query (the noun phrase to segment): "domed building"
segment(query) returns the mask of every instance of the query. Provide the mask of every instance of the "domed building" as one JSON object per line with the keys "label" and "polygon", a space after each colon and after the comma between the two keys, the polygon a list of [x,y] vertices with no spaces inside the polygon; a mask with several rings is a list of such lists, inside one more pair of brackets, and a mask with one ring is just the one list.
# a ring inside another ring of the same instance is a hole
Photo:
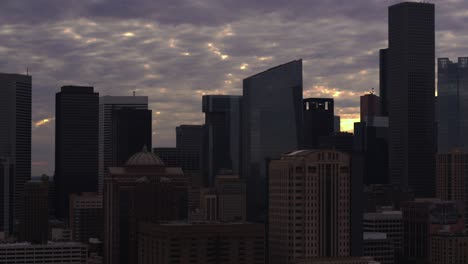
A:
{"label": "domed building", "polygon": [[167,167],[161,159],[144,146],[142,150],[129,158],[125,165],[118,167],[109,167],[108,175],[104,180],[104,217],[105,221],[104,234],[104,263],[108,264],[131,263],[137,263],[137,249],[138,225],[142,222],[151,222],[155,223],[187,219],[187,191],[190,182],[179,167]]}

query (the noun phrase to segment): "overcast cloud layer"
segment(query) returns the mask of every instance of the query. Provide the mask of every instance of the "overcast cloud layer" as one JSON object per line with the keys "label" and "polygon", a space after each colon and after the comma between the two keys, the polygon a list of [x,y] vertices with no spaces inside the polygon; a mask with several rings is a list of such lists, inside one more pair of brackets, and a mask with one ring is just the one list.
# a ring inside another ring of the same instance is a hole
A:
{"label": "overcast cloud layer", "polygon": [[[294,1],[272,0],[99,0],[66,1],[55,0],[2,0],[0,4],[0,72],[25,73],[27,66],[33,78],[33,174],[53,173],[54,145],[54,96],[62,85],[93,85],[100,95],[131,95],[133,90],[139,95],[149,96],[153,114],[153,146],[174,146],[175,127],[180,124],[201,124],[203,119],[201,111],[201,95],[206,94],[242,94],[242,78],[298,58],[304,58],[304,96],[334,97],[336,101],[336,113],[342,116],[342,129],[350,130],[359,113],[359,97],[373,87],[378,88],[378,50],[387,46],[387,6],[398,2],[381,0],[298,0]],[[443,57],[468,56],[468,28],[468,2],[461,0],[431,1],[436,4],[436,56]]]}

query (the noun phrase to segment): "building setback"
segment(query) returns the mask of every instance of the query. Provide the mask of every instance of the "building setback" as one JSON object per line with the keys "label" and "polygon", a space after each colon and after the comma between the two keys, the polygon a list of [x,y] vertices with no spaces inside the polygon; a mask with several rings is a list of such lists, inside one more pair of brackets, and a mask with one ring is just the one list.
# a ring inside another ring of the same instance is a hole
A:
{"label": "building setback", "polygon": [[434,4],[410,2],[404,2],[389,7],[388,11],[389,17],[389,47],[387,51],[387,76],[389,121],[390,149],[390,176],[392,183],[410,186],[414,191],[416,197],[434,197],[435,193],[435,116],[434,110],[435,84],[435,40],[434,17]]}
{"label": "building setback", "polygon": [[10,74],[0,73],[0,180],[0,216],[0,230],[6,232],[7,235],[13,231],[15,221],[17,221],[21,209],[20,202],[23,196],[24,184],[31,179],[31,105],[32,83],[32,77],[28,75]]}
{"label": "building setback", "polygon": [[[351,190],[350,157],[347,153],[331,150],[300,150],[282,156],[280,160],[275,160],[270,163],[269,186],[269,259],[271,264],[292,264],[299,260],[321,257],[347,257],[351,255]],[[359,243],[355,239],[353,243]]]}
{"label": "building setback", "polygon": [[139,226],[138,239],[138,246],[139,264],[191,263],[196,264],[232,263],[241,264],[265,264],[265,232],[263,224],[241,223],[223,223],[209,222],[192,224],[183,222],[170,222],[165,224],[143,223]]}
{"label": "building setback", "polygon": [[75,86],[64,86],[56,95],[56,119],[55,150],[55,173],[54,180],[56,193],[55,202],[55,210],[57,219],[64,219],[68,218],[69,195],[73,193],[88,192],[97,192],[98,188],[98,110],[99,94],[95,93],[93,87]]}
{"label": "building setback", "polygon": [[296,60],[270,69],[247,78],[243,80],[242,142],[243,168],[241,175],[245,178],[247,186],[247,220],[263,222],[267,219],[267,192],[268,164],[270,160],[279,158],[284,153],[300,149],[302,145],[303,133],[303,123],[302,96],[303,92],[302,73],[302,60]]}

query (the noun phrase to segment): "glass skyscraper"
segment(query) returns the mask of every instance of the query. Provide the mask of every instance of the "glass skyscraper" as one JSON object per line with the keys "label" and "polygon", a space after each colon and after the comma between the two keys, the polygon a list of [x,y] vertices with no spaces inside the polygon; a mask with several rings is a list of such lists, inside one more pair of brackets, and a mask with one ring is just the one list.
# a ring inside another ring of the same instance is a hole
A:
{"label": "glass skyscraper", "polygon": [[284,153],[302,148],[303,130],[303,111],[302,60],[296,60],[270,69],[247,78],[243,80],[243,95],[242,138],[243,168],[242,175],[245,179],[247,184],[247,219],[253,221],[265,221],[267,209],[267,192],[268,164],[270,160],[279,158]]}

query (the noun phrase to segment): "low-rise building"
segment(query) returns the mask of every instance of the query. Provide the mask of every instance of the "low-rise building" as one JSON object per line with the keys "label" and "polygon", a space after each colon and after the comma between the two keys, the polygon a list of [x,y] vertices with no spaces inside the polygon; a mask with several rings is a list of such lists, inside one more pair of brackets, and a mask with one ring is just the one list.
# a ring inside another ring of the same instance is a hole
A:
{"label": "low-rise building", "polygon": [[17,243],[5,244],[0,244],[0,263],[11,264],[16,264],[33,263],[37,264],[48,263],[87,264],[88,253],[88,249],[86,245],[78,242],[50,242],[46,244]]}

